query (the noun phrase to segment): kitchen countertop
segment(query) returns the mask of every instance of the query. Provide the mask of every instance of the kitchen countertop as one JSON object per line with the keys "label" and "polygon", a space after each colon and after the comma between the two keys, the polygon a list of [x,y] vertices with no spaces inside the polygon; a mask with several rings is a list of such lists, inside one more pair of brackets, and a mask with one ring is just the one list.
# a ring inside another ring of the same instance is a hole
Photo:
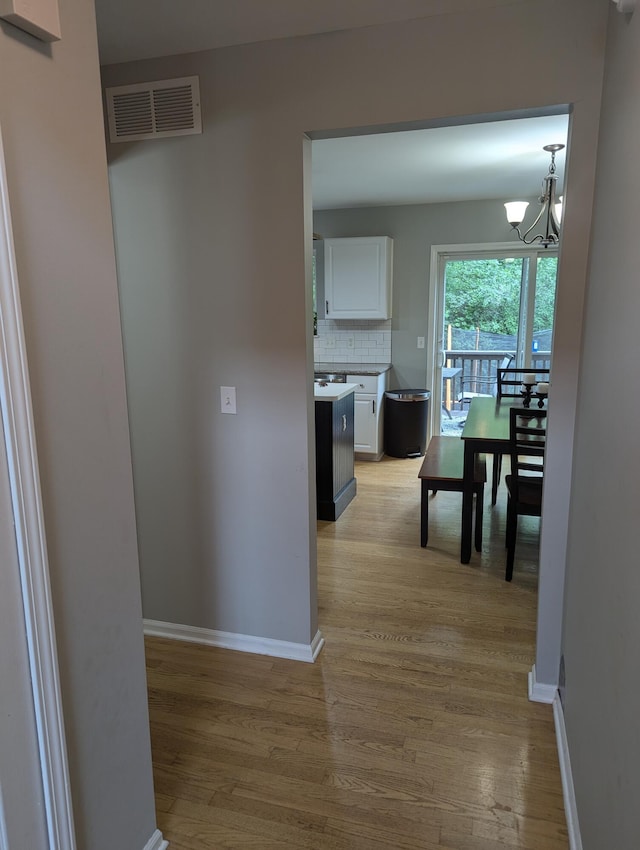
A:
{"label": "kitchen countertop", "polygon": [[324,386],[317,382],[314,382],[314,397],[315,401],[327,401],[332,402],[337,401],[354,392],[358,385],[351,383],[329,383]]}
{"label": "kitchen countertop", "polygon": [[387,363],[339,363],[317,362],[314,365],[315,372],[338,373],[361,375],[372,375],[377,376],[386,372],[391,368],[391,364]]}

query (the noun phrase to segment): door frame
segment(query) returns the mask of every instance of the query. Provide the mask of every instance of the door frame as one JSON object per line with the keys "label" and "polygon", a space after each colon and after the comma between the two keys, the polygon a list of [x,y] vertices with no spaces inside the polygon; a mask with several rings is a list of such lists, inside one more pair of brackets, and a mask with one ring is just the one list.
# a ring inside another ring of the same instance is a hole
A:
{"label": "door frame", "polygon": [[58,663],[44,519],[27,357],[12,229],[2,135],[0,131],[0,408],[8,466],[11,504],[17,550],[29,665],[28,673],[31,684],[49,850],[75,850],[76,846]]}
{"label": "door frame", "polygon": [[[427,385],[432,387],[432,401],[429,420],[428,439],[435,433],[435,425],[439,424],[442,405],[442,382],[438,369],[443,365],[440,353],[440,330],[438,320],[444,305],[441,302],[440,282],[442,267],[445,257],[451,254],[460,254],[491,255],[505,253],[515,257],[540,252],[540,247],[512,242],[493,243],[471,243],[439,245],[431,245],[430,259],[427,330],[430,343],[427,352]],[[527,309],[532,309],[532,294],[530,289]],[[546,251],[550,255],[558,255],[557,249]]]}

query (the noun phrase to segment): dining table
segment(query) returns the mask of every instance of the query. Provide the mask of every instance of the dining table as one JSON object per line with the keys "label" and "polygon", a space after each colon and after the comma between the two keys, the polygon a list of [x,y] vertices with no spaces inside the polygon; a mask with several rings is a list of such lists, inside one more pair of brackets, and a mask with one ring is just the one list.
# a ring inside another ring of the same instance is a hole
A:
{"label": "dining table", "polygon": [[[471,400],[468,414],[461,436],[464,443],[463,494],[462,505],[461,542],[461,564],[469,563],[472,551],[473,521],[474,467],[475,455],[479,453],[496,454],[508,454],[510,442],[510,419],[509,410],[513,407],[523,408],[523,400],[512,398],[476,397]],[[533,413],[538,402],[534,400],[528,412]]]}

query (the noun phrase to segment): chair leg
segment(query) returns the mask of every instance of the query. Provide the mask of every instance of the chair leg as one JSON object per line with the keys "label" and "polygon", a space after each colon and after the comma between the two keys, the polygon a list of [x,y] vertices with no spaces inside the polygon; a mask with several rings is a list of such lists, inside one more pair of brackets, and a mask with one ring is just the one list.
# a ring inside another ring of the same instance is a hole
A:
{"label": "chair leg", "polygon": [[482,552],[482,537],[484,490],[484,486],[480,485],[475,494],[476,501],[475,524],[475,548],[477,552]]}
{"label": "chair leg", "polygon": [[423,548],[427,546],[428,538],[428,504],[429,496],[428,489],[428,484],[424,479],[421,482],[421,545]]}
{"label": "chair leg", "polygon": [[491,503],[494,507],[497,501],[497,493],[501,476],[502,466],[502,454],[493,454],[492,475],[492,494]]}

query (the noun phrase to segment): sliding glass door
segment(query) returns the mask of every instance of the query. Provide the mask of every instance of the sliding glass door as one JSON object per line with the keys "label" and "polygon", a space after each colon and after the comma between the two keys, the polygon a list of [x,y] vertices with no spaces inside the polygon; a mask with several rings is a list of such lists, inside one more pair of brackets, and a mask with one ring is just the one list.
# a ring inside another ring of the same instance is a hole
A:
{"label": "sliding glass door", "polygon": [[437,312],[438,349],[434,358],[435,370],[433,386],[440,389],[441,398],[434,397],[434,433],[441,425],[443,433],[451,433],[464,419],[469,399],[475,394],[494,395],[498,368],[502,365],[536,368],[551,367],[557,267],[557,255],[545,250],[526,250],[439,254]]}

